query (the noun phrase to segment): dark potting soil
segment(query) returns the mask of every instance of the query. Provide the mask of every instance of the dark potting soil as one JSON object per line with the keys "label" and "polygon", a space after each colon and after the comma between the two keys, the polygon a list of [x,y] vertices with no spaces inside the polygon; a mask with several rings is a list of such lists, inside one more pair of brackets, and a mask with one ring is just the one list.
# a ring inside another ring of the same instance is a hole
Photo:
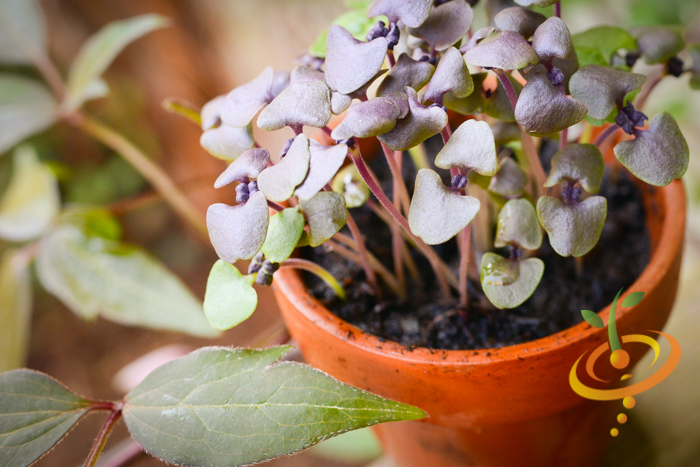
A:
{"label": "dark potting soil", "polygon": [[[599,311],[610,303],[620,289],[629,287],[644,270],[650,258],[650,242],[645,222],[645,214],[640,189],[622,169],[613,176],[607,170],[600,194],[608,199],[608,214],[598,245],[582,259],[579,272],[574,257],[564,258],[555,253],[545,237],[537,256],[545,262],[545,270],[541,283],[532,297],[515,309],[499,310],[489,303],[477,281],[469,281],[469,306],[467,312],[457,309],[456,304],[444,305],[438,303],[439,292],[427,261],[413,250],[413,255],[427,287],[421,289],[408,282],[407,290],[408,298],[404,303],[392,298],[389,291],[384,292],[385,300],[378,301],[365,281],[365,274],[358,265],[322,247],[304,249],[303,256],[320,264],[331,272],[346,288],[349,300],[341,301],[316,277],[305,273],[305,281],[314,296],[340,318],[380,338],[400,343],[409,348],[418,347],[454,350],[497,348],[531,341],[566,329],[582,321],[580,310],[586,309]],[[390,229],[365,206],[351,211],[366,239],[368,249],[392,271]],[[436,252],[456,271],[459,259],[455,239],[436,248]],[[376,157],[370,163],[381,179],[387,180],[384,157]],[[411,188],[413,162],[406,156],[403,166]],[[542,151],[543,164],[547,171],[552,152],[546,143]],[[428,151],[434,153],[431,147],[435,142],[429,140]],[[390,194],[391,186],[383,187]]]}

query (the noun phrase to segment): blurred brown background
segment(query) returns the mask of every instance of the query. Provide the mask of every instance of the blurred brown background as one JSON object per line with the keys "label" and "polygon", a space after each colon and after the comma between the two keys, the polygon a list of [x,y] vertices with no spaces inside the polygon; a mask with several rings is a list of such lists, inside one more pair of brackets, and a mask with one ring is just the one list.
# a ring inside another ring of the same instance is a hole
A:
{"label": "blurred brown background", "polygon": [[[113,92],[109,98],[90,103],[88,110],[116,127],[156,159],[203,212],[210,203],[233,200],[233,189],[213,190],[213,182],[226,165],[199,148],[200,130],[186,120],[162,111],[161,102],[170,96],[184,99],[199,107],[209,100],[256,76],[267,64],[279,69],[292,69],[294,61],[329,23],[346,9],[341,0],[116,0],[98,2],[87,0],[41,0],[49,26],[51,52],[61,71],[65,71],[87,37],[109,22],[152,11],[172,18],[173,26],[151,34],[129,46],[105,75]],[[680,120],[692,150],[691,166],[686,180],[692,202],[683,288],[668,331],[680,340],[684,354],[679,368],[666,383],[638,397],[637,421],[614,442],[611,466],[700,466],[700,397],[697,364],[700,360],[698,307],[700,268],[700,131],[700,93],[691,94],[684,82],[668,79],[648,105],[650,114],[666,108]],[[271,330],[279,329],[280,319],[268,289],[260,292],[260,305],[252,318],[214,342],[180,335],[124,327],[101,320],[89,323],[77,318],[54,298],[42,292],[36,300],[29,366],[50,374],[85,396],[106,399],[122,397],[111,381],[118,370],[141,355],[168,344],[184,344],[193,348],[206,345],[260,345]],[[210,245],[184,226],[168,207],[153,196],[140,178],[102,147],[66,125],[60,125],[49,134],[53,147],[69,164],[79,166],[86,183],[67,195],[70,200],[88,201],[103,184],[113,183],[115,191],[146,192],[114,206],[121,214],[128,240],[142,245],[159,257],[199,295],[203,296],[208,271],[216,258]],[[563,15],[574,34],[593,25],[689,21],[690,35],[700,42],[700,15],[696,0],[673,0],[655,1],[635,0],[563,1]],[[77,466],[83,461],[105,416],[89,416],[38,466]],[[321,457],[312,451],[269,463],[274,466],[347,465],[339,461]],[[256,140],[276,154],[292,132],[256,133]],[[125,466],[163,466],[160,461],[141,454]],[[128,436],[123,425],[116,430],[107,447],[113,446]],[[99,178],[94,175],[104,168],[111,169]],[[668,15],[673,7],[677,17]],[[104,195],[111,202],[112,192]]]}

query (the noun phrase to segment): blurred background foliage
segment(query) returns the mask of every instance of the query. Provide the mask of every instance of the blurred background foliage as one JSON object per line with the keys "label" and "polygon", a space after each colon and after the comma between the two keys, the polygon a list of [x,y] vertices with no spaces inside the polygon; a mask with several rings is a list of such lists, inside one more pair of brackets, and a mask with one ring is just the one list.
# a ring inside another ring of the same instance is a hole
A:
{"label": "blurred background foliage", "polygon": [[[253,78],[268,64],[277,69],[292,69],[295,60],[337,16],[348,10],[342,0],[119,0],[104,2],[85,0],[40,0],[48,23],[50,53],[64,73],[85,39],[108,22],[154,11],[174,19],[171,27],[152,34],[128,47],[104,76],[112,91],[109,98],[90,102],[86,110],[119,130],[163,167],[202,212],[213,202],[231,202],[234,189],[213,190],[213,183],[226,164],[209,156],[199,146],[199,128],[162,110],[161,101],[174,96],[198,106]],[[691,164],[685,180],[690,198],[687,247],[679,298],[667,330],[681,342],[684,354],[677,371],[663,384],[643,394],[619,438],[613,441],[609,464],[617,466],[696,466],[700,457],[700,373],[696,372],[700,357],[700,287],[700,158],[700,92],[689,91],[686,74],[681,80],[665,78],[647,105],[650,116],[663,109],[671,112],[681,125],[691,149]],[[30,140],[58,176],[64,201],[96,204],[109,208],[124,224],[125,239],[146,247],[202,297],[209,269],[216,258],[210,245],[181,223],[133,168],[112,152],[65,124],[61,124]],[[179,351],[205,345],[259,345],[280,329],[280,318],[268,289],[260,293],[260,306],[252,318],[215,341],[121,326],[99,319],[91,323],[80,320],[49,295],[37,288],[28,366],[49,373],[87,397],[114,398],[122,393],[112,378],[122,367],[144,354],[167,345],[178,345]],[[700,0],[563,0],[563,17],[574,34],[599,25],[685,25],[687,42],[700,42]],[[367,430],[327,442],[317,449],[268,464],[276,466],[365,465],[380,454]],[[40,466],[79,464],[88,450],[101,421],[96,417],[84,421]],[[276,154],[292,131],[256,134],[256,140]],[[0,157],[0,192],[8,185],[11,158]],[[162,466],[158,460],[139,455],[126,466]],[[122,426],[109,441],[112,447],[128,437]],[[3,66],[3,70],[33,75],[24,68]],[[484,22],[483,12],[475,22]]]}

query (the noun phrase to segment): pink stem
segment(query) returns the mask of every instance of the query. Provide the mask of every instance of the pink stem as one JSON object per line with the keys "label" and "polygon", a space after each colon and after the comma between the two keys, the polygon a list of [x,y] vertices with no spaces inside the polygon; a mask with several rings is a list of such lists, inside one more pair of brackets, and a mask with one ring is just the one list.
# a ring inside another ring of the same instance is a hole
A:
{"label": "pink stem", "polygon": [[461,233],[460,257],[459,272],[459,283],[460,307],[466,310],[468,303],[468,272],[470,257],[472,252],[471,249],[471,225],[467,225]]}
{"label": "pink stem", "polygon": [[395,66],[396,62],[395,56],[394,55],[393,50],[388,50],[387,53],[387,55],[390,67],[392,68]]}
{"label": "pink stem", "polygon": [[355,242],[361,265],[365,273],[367,281],[374,291],[377,299],[381,300],[382,296],[381,290],[377,282],[377,278],[374,269],[371,267],[367,252],[366,245],[361,232],[352,215],[348,212],[347,222],[346,222]]}
{"label": "pink stem", "polygon": [[599,147],[610,137],[619,130],[622,128],[616,124],[612,124],[600,133],[593,143],[595,145]]}
{"label": "pink stem", "polygon": [[568,143],[568,128],[565,128],[565,129],[561,131],[560,138],[560,149],[563,149]]}
{"label": "pink stem", "polygon": [[121,408],[118,408],[111,413],[101,429],[92,447],[84,464],[84,467],[94,467],[101,453],[112,430],[122,415]]}
{"label": "pink stem", "polygon": [[561,18],[561,1],[558,1],[554,6],[554,13],[556,17]]}

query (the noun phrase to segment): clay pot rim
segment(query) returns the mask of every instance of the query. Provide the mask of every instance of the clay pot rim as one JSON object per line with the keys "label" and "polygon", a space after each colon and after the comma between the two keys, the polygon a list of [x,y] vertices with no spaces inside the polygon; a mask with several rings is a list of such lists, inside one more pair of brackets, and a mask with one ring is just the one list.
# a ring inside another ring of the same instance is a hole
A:
{"label": "clay pot rim", "polygon": [[[284,269],[277,272],[273,286],[278,288],[303,315],[322,330],[349,344],[375,354],[417,364],[424,364],[468,366],[479,365],[541,357],[543,353],[550,352],[589,337],[600,331],[583,322],[554,334],[532,341],[507,347],[472,350],[446,350],[417,347],[410,350],[401,344],[387,340],[381,340],[376,336],[365,332],[336,316],[313,297],[305,288],[298,272],[290,269]],[[651,258],[646,268],[633,284],[621,295],[622,299],[632,291],[648,291],[667,273],[678,250],[682,248],[683,231],[674,226],[684,226],[685,206],[685,189],[681,180],[675,180],[670,185],[657,189],[663,205],[664,217],[663,224]],[[609,305],[597,314],[606,322],[610,309]],[[631,311],[632,307],[618,312],[617,320]]]}

